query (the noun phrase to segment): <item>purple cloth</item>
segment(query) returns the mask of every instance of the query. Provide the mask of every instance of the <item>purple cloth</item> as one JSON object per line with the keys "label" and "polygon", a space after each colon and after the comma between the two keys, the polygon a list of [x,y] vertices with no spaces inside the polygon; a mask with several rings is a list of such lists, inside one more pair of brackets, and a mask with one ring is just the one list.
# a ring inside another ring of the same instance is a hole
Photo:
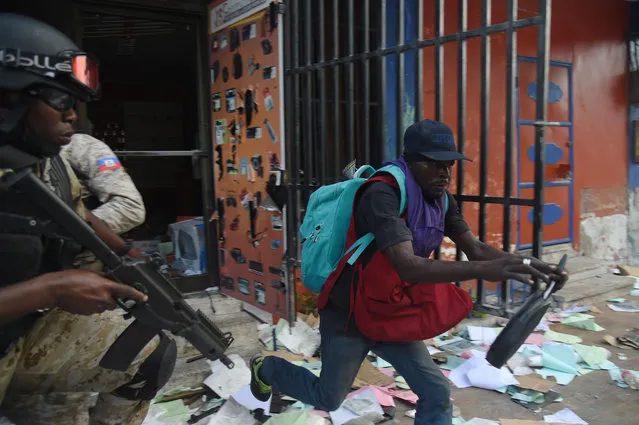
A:
{"label": "purple cloth", "polygon": [[446,191],[440,200],[428,201],[424,198],[422,190],[418,183],[414,178],[407,163],[403,158],[392,161],[387,161],[382,165],[394,165],[398,167],[403,171],[405,178],[407,205],[407,224],[413,235],[413,245],[415,255],[423,257],[429,257],[434,250],[440,245],[444,236],[445,212],[444,210]]}

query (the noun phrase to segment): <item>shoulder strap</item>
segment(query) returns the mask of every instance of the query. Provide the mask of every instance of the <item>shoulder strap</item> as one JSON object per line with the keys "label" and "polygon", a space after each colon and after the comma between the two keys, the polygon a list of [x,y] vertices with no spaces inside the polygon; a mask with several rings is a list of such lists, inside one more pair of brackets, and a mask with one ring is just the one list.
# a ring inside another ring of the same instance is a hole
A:
{"label": "shoulder strap", "polygon": [[381,168],[374,174],[385,172],[391,174],[395,179],[398,184],[400,191],[400,209],[399,214],[402,215],[406,208],[406,195],[405,180],[405,176],[402,170],[398,167],[394,165],[388,165]]}
{"label": "shoulder strap", "polygon": [[444,215],[446,215],[448,211],[449,205],[449,194],[446,190],[445,195],[445,202]]}

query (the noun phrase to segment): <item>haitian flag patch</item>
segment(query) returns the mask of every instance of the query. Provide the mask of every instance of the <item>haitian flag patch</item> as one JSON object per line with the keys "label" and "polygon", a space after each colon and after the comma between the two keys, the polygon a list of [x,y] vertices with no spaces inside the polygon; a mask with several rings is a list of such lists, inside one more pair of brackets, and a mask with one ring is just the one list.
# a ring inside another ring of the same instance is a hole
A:
{"label": "haitian flag patch", "polygon": [[100,171],[105,171],[114,170],[119,168],[123,166],[122,165],[120,161],[117,157],[109,157],[105,158],[97,159],[96,164]]}

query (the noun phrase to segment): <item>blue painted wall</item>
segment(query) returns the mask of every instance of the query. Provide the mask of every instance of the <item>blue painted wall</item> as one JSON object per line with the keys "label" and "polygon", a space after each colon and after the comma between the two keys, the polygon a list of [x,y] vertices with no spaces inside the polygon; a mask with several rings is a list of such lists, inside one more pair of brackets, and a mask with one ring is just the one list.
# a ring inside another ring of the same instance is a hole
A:
{"label": "blue painted wall", "polygon": [[[633,125],[633,121],[639,121],[639,104],[631,104],[629,110],[629,128],[628,132],[629,138],[629,151],[628,182],[628,188],[631,190],[639,188],[639,164],[632,163],[632,141],[633,133],[632,129]],[[633,2],[630,7],[630,33],[639,33],[639,3]]]}

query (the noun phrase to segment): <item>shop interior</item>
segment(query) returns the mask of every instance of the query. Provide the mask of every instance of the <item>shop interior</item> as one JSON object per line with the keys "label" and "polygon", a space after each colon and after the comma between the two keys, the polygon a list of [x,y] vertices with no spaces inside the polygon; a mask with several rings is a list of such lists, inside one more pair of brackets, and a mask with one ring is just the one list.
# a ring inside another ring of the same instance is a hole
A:
{"label": "shop interior", "polygon": [[[199,162],[188,156],[152,155],[139,153],[153,151],[188,151],[199,149],[197,101],[196,32],[190,25],[145,19],[96,13],[80,13],[81,48],[99,58],[100,64],[102,91],[101,100],[87,105],[79,125],[80,129],[107,143],[118,156],[144,198],[147,214],[145,223],[122,236],[139,242],[139,247],[151,249],[160,242],[164,242],[161,251],[166,254],[173,246],[170,242],[173,235],[171,224],[195,217],[201,217],[203,212],[201,172]],[[201,231],[190,243],[195,249],[205,242]],[[196,268],[188,273],[199,274],[200,269]],[[201,248],[194,256],[201,257]]]}

